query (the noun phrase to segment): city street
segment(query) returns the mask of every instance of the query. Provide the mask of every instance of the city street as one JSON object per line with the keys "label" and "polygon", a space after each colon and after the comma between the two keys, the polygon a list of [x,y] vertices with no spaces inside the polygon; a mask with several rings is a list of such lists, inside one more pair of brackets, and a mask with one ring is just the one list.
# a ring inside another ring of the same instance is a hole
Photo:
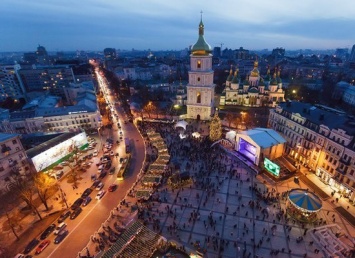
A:
{"label": "city street", "polygon": [[[96,148],[99,152],[98,156],[91,159],[91,167],[85,172],[79,175],[81,178],[78,185],[78,189],[72,189],[72,184],[68,184],[65,179],[61,183],[61,187],[66,194],[66,198],[69,206],[78,198],[80,197],[84,190],[92,185],[91,175],[98,174],[95,164],[99,162],[100,158],[103,154],[102,146],[104,145],[107,138],[113,139],[113,149],[114,153],[119,153],[118,157],[112,155],[112,167],[116,167],[116,173],[112,175],[108,175],[102,180],[105,184],[104,189],[106,193],[101,200],[96,200],[95,196],[98,191],[94,190],[91,194],[92,200],[83,210],[81,214],[74,220],[66,219],[65,222],[69,231],[68,236],[58,245],[54,244],[54,237],[53,233],[48,239],[52,242],[38,257],[56,257],[60,258],[69,256],[73,257],[86,246],[91,236],[99,229],[101,225],[107,218],[111,211],[116,207],[126,194],[136,180],[137,175],[140,171],[145,157],[145,149],[143,140],[135,127],[132,123],[122,123],[127,119],[124,114],[122,108],[117,108],[118,117],[113,117],[113,129],[108,129],[100,130],[100,135],[93,136],[98,142]],[[120,165],[119,160],[120,157],[125,157],[125,145],[122,140],[117,147],[116,142],[120,138],[119,130],[123,131],[123,138],[127,138],[131,139],[132,159],[130,168],[123,181],[117,181],[117,171]],[[108,187],[113,183],[118,184],[118,189],[113,192],[107,192]],[[65,208],[64,204],[60,204],[58,201],[53,205],[57,205],[56,209],[60,209]],[[113,97],[106,96],[108,101],[114,102]],[[117,121],[121,121],[121,130],[117,127]],[[100,143],[101,139],[104,142]]]}

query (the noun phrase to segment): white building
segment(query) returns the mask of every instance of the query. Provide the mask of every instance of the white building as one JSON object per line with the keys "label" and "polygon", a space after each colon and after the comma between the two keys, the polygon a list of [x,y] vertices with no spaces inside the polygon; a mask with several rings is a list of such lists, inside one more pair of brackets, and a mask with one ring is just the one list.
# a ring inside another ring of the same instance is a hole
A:
{"label": "white building", "polygon": [[58,106],[53,98],[49,97],[49,101],[44,101],[40,103],[34,104],[32,102],[25,106],[30,109],[13,112],[6,112],[4,111],[0,113],[1,122],[0,123],[0,132],[26,134],[38,132],[67,132],[80,131],[83,129],[97,129],[99,126],[101,121],[101,117],[97,107],[96,99],[93,99],[93,95],[87,96],[87,92],[77,95],[75,106]]}
{"label": "white building", "polygon": [[214,71],[212,69],[212,56],[211,52],[212,50],[209,44],[204,40],[204,25],[201,18],[199,26],[199,36],[197,42],[192,46],[190,58],[189,82],[187,86],[187,118],[206,120],[210,120],[214,112],[214,106],[215,84],[213,84]]}

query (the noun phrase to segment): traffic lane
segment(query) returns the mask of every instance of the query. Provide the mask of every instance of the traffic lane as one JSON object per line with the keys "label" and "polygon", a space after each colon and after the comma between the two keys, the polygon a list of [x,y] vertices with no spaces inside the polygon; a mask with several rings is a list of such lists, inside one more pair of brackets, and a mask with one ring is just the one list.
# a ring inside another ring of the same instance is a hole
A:
{"label": "traffic lane", "polygon": [[[106,181],[108,184],[103,188],[107,191],[108,185],[116,181],[119,186],[117,190],[113,193],[107,192],[103,198],[99,201],[95,200],[91,201],[97,203],[81,221],[72,229],[68,224],[68,229],[70,230],[69,234],[57,248],[48,249],[48,254],[51,257],[61,257],[66,254],[76,254],[84,248],[90,240],[90,236],[100,228],[102,223],[108,218],[110,211],[114,209],[125,196],[127,192],[135,182],[138,174],[142,167],[145,154],[144,149],[144,144],[138,132],[133,130],[129,136],[135,140],[133,156],[133,159],[130,168],[124,181],[118,182],[115,175],[109,175]],[[95,189],[91,196],[94,197],[96,194]],[[80,216],[76,219],[80,218]]]}
{"label": "traffic lane", "polygon": [[[90,240],[90,236],[101,227],[102,223],[106,221],[111,210],[115,208],[121,199],[124,197],[125,193],[117,190],[113,193],[106,193],[101,200],[97,200],[93,198],[92,202],[95,203],[93,209],[83,217],[79,217],[83,214],[80,214],[74,221],[74,225],[68,225],[67,228],[69,231],[69,235],[58,245],[53,244],[51,250],[43,254],[43,257],[56,257],[60,258],[64,257],[68,257],[68,253],[72,256],[76,255],[87,245]],[[94,191],[94,195],[96,195],[96,191]],[[105,187],[106,192],[108,187]]]}

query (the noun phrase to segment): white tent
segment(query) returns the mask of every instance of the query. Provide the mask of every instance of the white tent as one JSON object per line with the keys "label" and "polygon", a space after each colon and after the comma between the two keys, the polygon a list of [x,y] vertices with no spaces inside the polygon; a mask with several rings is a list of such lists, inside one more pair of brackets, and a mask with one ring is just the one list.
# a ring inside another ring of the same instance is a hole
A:
{"label": "white tent", "polygon": [[199,132],[195,132],[191,134],[193,135],[192,136],[195,138],[199,138],[201,136]]}
{"label": "white tent", "polygon": [[181,127],[185,130],[186,130],[186,126],[189,124],[185,121],[183,120],[179,121],[178,121],[175,126],[175,128],[180,127]]}
{"label": "white tent", "polygon": [[236,131],[230,131],[226,133],[226,139],[232,141],[230,142],[235,142],[236,140],[236,135],[237,135]]}

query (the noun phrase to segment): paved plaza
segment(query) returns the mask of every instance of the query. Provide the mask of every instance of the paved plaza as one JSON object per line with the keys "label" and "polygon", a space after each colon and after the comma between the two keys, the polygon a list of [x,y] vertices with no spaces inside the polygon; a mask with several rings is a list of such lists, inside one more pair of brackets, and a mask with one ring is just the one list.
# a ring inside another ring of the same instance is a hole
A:
{"label": "paved plaza", "polygon": [[[207,173],[202,168],[206,160],[191,163],[188,156],[172,155],[173,161],[180,164],[180,171],[189,171],[193,178],[195,183],[176,190],[166,187],[161,188],[155,197],[159,200],[145,204],[149,209],[149,214],[145,213],[145,222],[153,229],[158,229],[152,226],[159,222],[161,234],[169,240],[173,240],[187,247],[198,250],[207,257],[269,257],[275,255],[279,257],[324,257],[322,252],[316,254],[314,250],[322,248],[315,244],[309,232],[315,227],[322,225],[335,223],[341,226],[349,236],[354,234],[352,226],[345,220],[341,218],[330,203],[323,201],[323,207],[318,216],[318,222],[313,225],[299,223],[285,215],[286,196],[281,195],[294,188],[309,188],[301,182],[297,184],[291,179],[276,183],[261,175],[257,175],[243,163],[230,151],[217,146],[211,152],[220,153],[214,156],[214,164],[220,164],[218,168]],[[272,196],[268,203],[257,197],[258,191],[263,197]],[[167,142],[171,141],[168,136]]]}
{"label": "paved plaza", "polygon": [[[279,182],[274,182],[264,175],[258,175],[238,158],[236,153],[218,144],[214,146],[204,144],[202,140],[190,138],[180,139],[179,134],[169,125],[155,125],[155,130],[161,134],[169,150],[171,157],[170,164],[176,164],[167,168],[163,176],[163,184],[157,188],[151,199],[145,202],[138,202],[133,193],[125,197],[125,205],[120,205],[110,218],[104,223],[104,227],[127,224],[127,217],[134,222],[137,218],[153,231],[160,234],[169,241],[175,242],[189,252],[197,251],[205,257],[316,257],[325,257],[321,247],[312,237],[315,227],[333,224],[339,225],[342,229],[344,234],[354,238],[354,228],[334,210],[337,206],[330,199],[323,202],[323,207],[318,214],[318,220],[312,224],[301,224],[286,214],[287,191],[296,188],[310,188],[301,181],[295,184],[293,178]],[[167,184],[168,177],[179,169],[179,173],[188,172],[192,178],[192,182],[179,187],[172,187]],[[131,193],[141,187],[139,183],[131,189]],[[316,175],[307,175],[313,181],[317,180]],[[139,210],[138,215],[135,208],[137,204]]]}

